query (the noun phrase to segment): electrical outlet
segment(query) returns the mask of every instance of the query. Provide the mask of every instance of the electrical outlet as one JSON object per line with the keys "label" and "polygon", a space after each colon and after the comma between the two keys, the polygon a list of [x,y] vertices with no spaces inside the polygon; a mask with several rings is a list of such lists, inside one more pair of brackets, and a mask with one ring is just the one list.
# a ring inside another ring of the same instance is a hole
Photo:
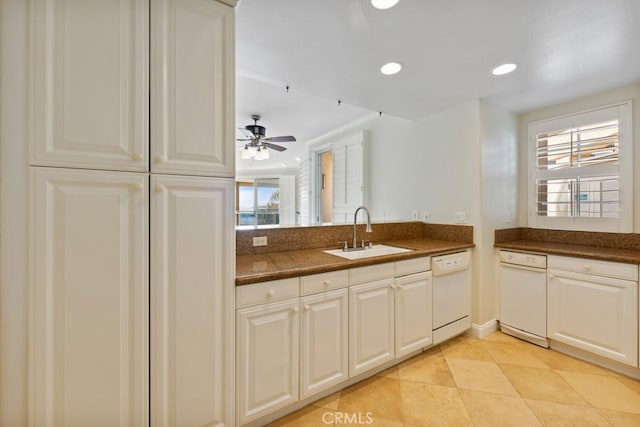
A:
{"label": "electrical outlet", "polygon": [[267,246],[267,238],[266,236],[263,236],[259,237],[253,237],[253,245],[254,247],[259,246]]}
{"label": "electrical outlet", "polygon": [[416,221],[418,221],[420,217],[419,212],[418,210],[413,210],[412,213],[412,219]]}
{"label": "electrical outlet", "polygon": [[466,212],[455,212],[454,215],[454,219],[455,223],[466,223]]}
{"label": "electrical outlet", "polygon": [[425,211],[424,218],[424,220],[428,222],[429,220],[430,222],[430,213],[429,211]]}

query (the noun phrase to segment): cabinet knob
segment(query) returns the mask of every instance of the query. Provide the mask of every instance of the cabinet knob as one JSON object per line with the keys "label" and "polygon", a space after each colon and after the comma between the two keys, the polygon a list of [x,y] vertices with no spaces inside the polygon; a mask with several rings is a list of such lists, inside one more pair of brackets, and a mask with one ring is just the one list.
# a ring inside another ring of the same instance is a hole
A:
{"label": "cabinet knob", "polygon": [[136,191],[140,191],[144,189],[144,185],[140,183],[137,183],[133,184],[133,186]]}
{"label": "cabinet knob", "polygon": [[159,184],[154,187],[154,191],[158,193],[162,192],[164,190],[164,186]]}
{"label": "cabinet knob", "polygon": [[389,286],[391,287],[389,288],[393,289],[396,289],[396,285],[394,284]]}
{"label": "cabinet knob", "polygon": [[132,159],[138,161],[143,159],[142,154],[141,154],[137,152],[132,155]]}
{"label": "cabinet knob", "polygon": [[589,270],[591,269],[591,266],[588,264],[584,264],[584,269],[588,271]]}
{"label": "cabinet knob", "polygon": [[324,283],[324,286],[329,286],[331,285],[331,281],[330,280],[326,280],[322,283]]}
{"label": "cabinet knob", "polygon": [[271,289],[267,292],[267,296],[271,297],[275,295],[275,291],[272,289]]}
{"label": "cabinet knob", "polygon": [[166,156],[161,155],[157,155],[156,157],[155,155],[155,161],[158,165],[159,164],[166,162]]}
{"label": "cabinet knob", "polygon": [[294,307],[290,310],[294,313],[298,313],[299,309],[296,307]]}
{"label": "cabinet knob", "polygon": [[552,274],[550,274],[548,275],[549,279],[553,279],[556,277]]}
{"label": "cabinet knob", "polygon": [[305,311],[309,311],[310,310],[310,306],[308,305],[304,305],[304,309]]}

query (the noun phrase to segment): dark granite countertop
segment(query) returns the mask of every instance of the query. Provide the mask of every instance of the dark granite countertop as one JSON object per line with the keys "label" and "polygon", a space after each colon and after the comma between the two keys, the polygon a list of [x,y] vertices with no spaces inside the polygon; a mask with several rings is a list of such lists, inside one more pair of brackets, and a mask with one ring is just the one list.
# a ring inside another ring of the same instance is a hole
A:
{"label": "dark granite countertop", "polygon": [[386,245],[401,247],[414,250],[410,252],[356,260],[350,260],[322,252],[333,248],[295,250],[258,254],[240,255],[236,256],[236,286],[274,280],[307,275],[381,263],[454,252],[474,247],[473,243],[428,239],[404,239],[379,242]]}
{"label": "dark granite countertop", "polygon": [[635,264],[640,264],[640,250],[623,248],[603,247],[587,245],[529,240],[515,240],[497,243],[494,246],[498,248],[558,255],[577,257],[599,260]]}

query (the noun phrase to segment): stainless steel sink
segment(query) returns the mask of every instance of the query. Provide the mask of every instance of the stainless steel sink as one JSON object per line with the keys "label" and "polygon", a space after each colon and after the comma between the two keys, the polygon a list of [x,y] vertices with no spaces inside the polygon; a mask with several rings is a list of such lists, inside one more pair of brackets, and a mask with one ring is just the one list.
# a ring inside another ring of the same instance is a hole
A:
{"label": "stainless steel sink", "polygon": [[384,245],[379,244],[363,250],[351,251],[344,251],[340,249],[327,250],[323,252],[351,260],[363,259],[373,257],[404,253],[414,251],[411,249],[402,248]]}

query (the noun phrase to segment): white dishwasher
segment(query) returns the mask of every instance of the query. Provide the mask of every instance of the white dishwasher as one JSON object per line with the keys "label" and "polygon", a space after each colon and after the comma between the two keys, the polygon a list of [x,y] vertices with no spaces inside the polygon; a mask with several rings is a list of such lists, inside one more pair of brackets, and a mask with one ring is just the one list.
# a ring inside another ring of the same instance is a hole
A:
{"label": "white dishwasher", "polygon": [[462,333],[470,328],[471,294],[470,250],[451,254],[433,257],[431,262],[433,294],[433,343],[437,344]]}
{"label": "white dishwasher", "polygon": [[546,255],[533,254],[500,250],[500,259],[499,275],[500,285],[500,326],[502,332],[525,340],[543,347],[548,347],[547,332],[547,278],[546,274],[547,262]]}

